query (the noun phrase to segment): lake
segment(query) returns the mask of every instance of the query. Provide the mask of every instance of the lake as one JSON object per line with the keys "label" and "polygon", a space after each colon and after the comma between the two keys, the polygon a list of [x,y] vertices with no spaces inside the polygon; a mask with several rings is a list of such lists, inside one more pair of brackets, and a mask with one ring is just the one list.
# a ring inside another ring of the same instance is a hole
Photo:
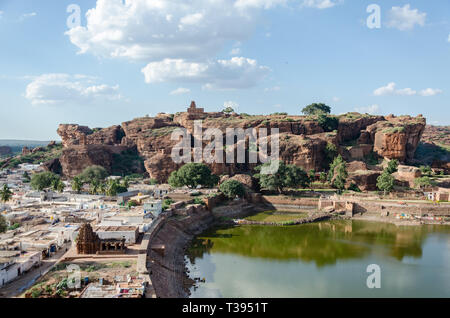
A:
{"label": "lake", "polygon": [[[192,297],[251,297],[285,297],[289,298],[322,297],[450,297],[450,227],[437,225],[415,226],[397,226],[393,224],[354,220],[344,221],[338,220],[303,225],[282,227],[260,226],[244,226],[210,229],[194,240],[186,257],[191,278],[205,279],[191,289]],[[372,264],[379,265],[381,288],[367,288],[367,279],[372,273],[367,273],[367,267]]]}

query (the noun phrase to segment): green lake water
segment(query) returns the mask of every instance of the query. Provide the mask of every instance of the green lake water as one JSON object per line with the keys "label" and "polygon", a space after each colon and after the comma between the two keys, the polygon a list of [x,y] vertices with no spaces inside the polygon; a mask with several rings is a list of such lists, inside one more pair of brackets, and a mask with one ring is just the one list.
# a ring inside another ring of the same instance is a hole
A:
{"label": "green lake water", "polygon": [[[286,297],[290,298],[307,297],[450,297],[450,226],[397,226],[392,224],[363,221],[330,221],[289,227],[248,226],[210,229],[194,240],[187,257],[191,278],[206,279],[191,289],[192,297]],[[367,267],[371,264],[379,265],[381,272],[380,278],[381,288],[371,289],[367,287],[367,279],[371,273],[367,273]]]}

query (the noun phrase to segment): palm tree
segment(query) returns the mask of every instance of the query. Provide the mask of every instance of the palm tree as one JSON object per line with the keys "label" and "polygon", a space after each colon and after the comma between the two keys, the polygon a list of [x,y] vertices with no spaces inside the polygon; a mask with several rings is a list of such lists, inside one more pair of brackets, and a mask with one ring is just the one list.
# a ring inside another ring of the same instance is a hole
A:
{"label": "palm tree", "polygon": [[99,191],[100,185],[100,183],[98,179],[93,179],[90,184],[90,192],[92,195],[96,195]]}
{"label": "palm tree", "polygon": [[76,176],[75,176],[72,181],[72,190],[76,192],[76,193],[80,193],[83,187],[83,183],[82,183],[80,178]]}
{"label": "palm tree", "polygon": [[10,189],[7,184],[4,184],[3,188],[0,191],[0,200],[5,203],[9,201],[12,197],[13,193]]}

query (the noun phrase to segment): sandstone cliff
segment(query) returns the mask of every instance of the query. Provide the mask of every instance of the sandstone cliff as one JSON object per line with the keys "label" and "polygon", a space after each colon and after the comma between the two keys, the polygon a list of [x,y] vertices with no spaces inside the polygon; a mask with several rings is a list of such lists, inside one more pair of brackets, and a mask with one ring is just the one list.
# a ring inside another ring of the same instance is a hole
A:
{"label": "sandstone cliff", "polygon": [[[425,127],[426,123],[424,118],[371,116],[352,113],[340,116],[337,131],[327,132],[312,118],[301,116],[276,115],[264,116],[254,116],[243,114],[205,113],[199,109],[191,108],[188,112],[172,115],[159,113],[155,118],[147,117],[125,122],[120,126],[115,126],[103,129],[93,129],[77,125],[59,125],[58,132],[63,141],[64,151],[59,161],[65,176],[72,177],[79,173],[86,167],[93,164],[105,166],[110,172],[117,163],[117,156],[127,151],[135,151],[144,162],[145,170],[150,177],[165,182],[172,171],[178,169],[180,165],[174,163],[171,157],[172,149],[178,141],[171,140],[172,132],[178,128],[185,128],[192,134],[195,120],[202,120],[203,131],[209,128],[217,128],[225,132],[227,128],[266,128],[271,129],[278,128],[280,133],[280,158],[287,163],[295,164],[309,170],[323,171],[329,166],[329,145],[334,143],[340,153],[346,155],[348,160],[360,160],[372,153],[388,159],[398,159],[403,162],[412,159]],[[227,164],[215,163],[210,165],[212,171],[218,175],[227,174],[231,175],[249,172],[256,164]],[[358,174],[357,178],[369,178],[371,182],[375,175]],[[204,147],[210,142],[203,141]],[[246,147],[248,153],[248,141]],[[346,146],[350,142],[350,147]]]}

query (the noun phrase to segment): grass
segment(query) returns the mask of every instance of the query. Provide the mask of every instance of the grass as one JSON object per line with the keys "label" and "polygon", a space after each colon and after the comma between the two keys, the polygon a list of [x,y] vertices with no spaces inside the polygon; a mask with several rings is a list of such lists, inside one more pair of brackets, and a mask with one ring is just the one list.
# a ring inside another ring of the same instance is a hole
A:
{"label": "grass", "polygon": [[304,212],[293,212],[271,211],[265,211],[267,212],[262,212],[252,216],[246,218],[246,220],[251,221],[263,222],[274,223],[281,223],[288,222],[308,217],[308,213]]}

